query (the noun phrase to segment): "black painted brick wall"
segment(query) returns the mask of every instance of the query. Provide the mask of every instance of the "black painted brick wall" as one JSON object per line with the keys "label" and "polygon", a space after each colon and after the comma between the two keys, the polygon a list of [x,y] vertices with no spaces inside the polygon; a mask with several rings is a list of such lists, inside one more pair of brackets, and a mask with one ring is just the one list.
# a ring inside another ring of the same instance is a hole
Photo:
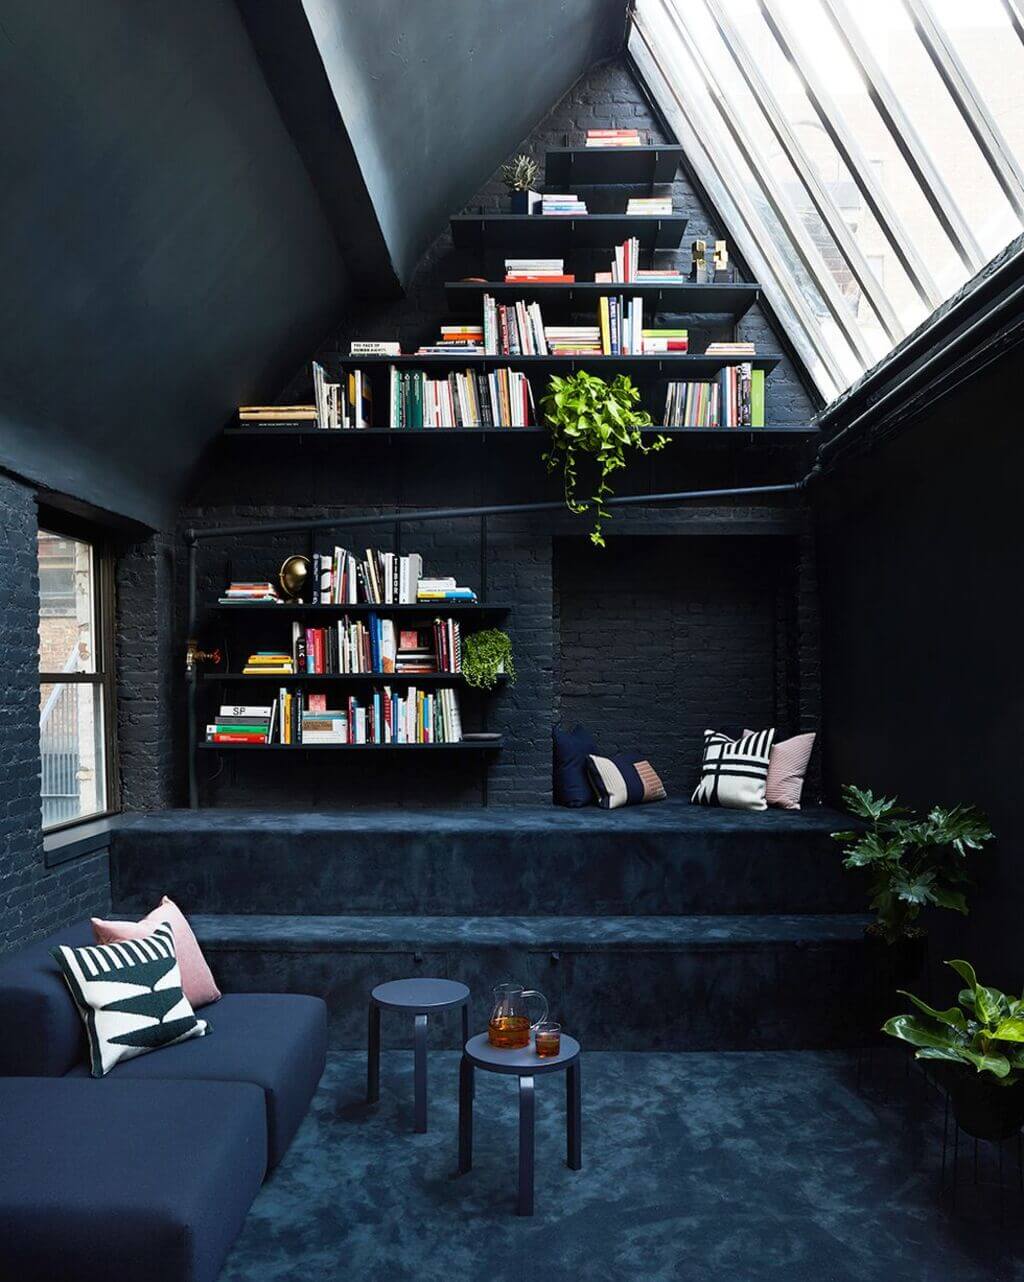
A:
{"label": "black painted brick wall", "polygon": [[0,632],[3,638],[3,661],[0,670],[0,831],[0,953],[54,931],[67,922],[109,910],[109,876],[105,854],[86,858],[50,871],[44,867],[41,826],[40,785],[38,654],[38,585],[36,551],[37,515],[33,491],[6,477],[0,475],[0,559],[5,567],[5,586],[0,608]]}
{"label": "black painted brick wall", "polygon": [[[351,439],[342,440],[221,442],[207,461],[179,523],[171,681],[155,679],[166,663],[161,610],[132,604],[138,593],[148,597],[161,572],[147,553],[121,577],[123,731],[134,744],[122,762],[126,803],[133,806],[184,800],[185,710],[180,670],[184,643],[185,579],[180,537],[184,526],[413,508],[559,499],[559,478],[547,476],[536,439]],[[535,804],[550,799],[550,726],[556,717],[557,603],[551,584],[553,539],[581,533],[579,522],[565,515],[489,522],[487,597],[514,605],[509,621],[520,676],[518,686],[501,690],[486,705],[464,695],[467,724],[481,725],[485,705],[490,728],[505,730],[508,745],[486,773],[490,804]],[[279,755],[245,758],[200,754],[205,804],[241,806],[474,805],[485,796],[479,766],[418,757],[393,764],[317,754],[284,763]],[[660,456],[636,463],[616,480],[619,494],[791,481],[810,467],[812,449],[797,438],[784,445],[724,438],[677,440]],[[332,375],[346,364],[350,338],[400,338],[406,351],[435,336],[446,314],[444,281],[501,269],[500,255],[483,265],[474,255],[455,253],[446,228],[426,253],[404,300],[358,305],[318,354]],[[620,61],[593,68],[519,147],[542,160],[545,147],[580,142],[587,127],[635,124],[656,141],[664,140],[629,69]],[[777,600],[776,672],[772,674],[773,699],[786,698],[792,721],[815,717],[813,628],[795,624],[814,603],[807,592]],[[696,528],[736,531],[792,519],[783,504],[620,512],[612,523],[618,535],[687,535]],[[309,550],[304,534],[204,546],[200,559],[200,602],[216,596],[229,576],[267,577],[288,552]],[[407,527],[403,548],[421,551],[430,570],[453,572],[480,589],[478,523],[454,526]],[[769,412],[774,422],[806,422],[813,407],[791,364],[785,358],[768,380]],[[675,206],[691,219],[682,251],[658,261],[688,263],[690,240],[724,234],[683,175],[671,186]],[[216,616],[205,618],[199,640],[230,647],[233,668],[257,639]],[[780,354],[780,345],[762,313],[755,307],[738,328],[766,354]],[[465,208],[507,209],[507,195],[497,173]],[[389,526],[338,536],[347,547],[392,546]],[[285,402],[310,395],[308,368],[281,392]],[[145,744],[150,725],[162,725],[172,754]],[[576,261],[582,278],[607,265],[605,252]],[[693,329],[694,347],[724,331]],[[662,389],[648,387],[649,404],[657,417]],[[618,188],[613,199],[621,208],[631,189]],[[594,189],[587,189],[592,210],[603,208]],[[387,410],[378,379],[378,420]],[[205,690],[206,707],[213,706],[217,694]],[[326,534],[318,548],[329,548],[335,540]]]}

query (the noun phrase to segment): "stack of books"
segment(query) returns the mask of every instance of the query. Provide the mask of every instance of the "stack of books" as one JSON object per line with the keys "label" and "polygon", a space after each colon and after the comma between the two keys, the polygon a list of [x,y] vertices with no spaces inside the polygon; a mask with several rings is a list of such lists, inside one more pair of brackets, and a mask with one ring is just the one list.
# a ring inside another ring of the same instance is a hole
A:
{"label": "stack of books", "polygon": [[498,304],[492,296],[485,295],[483,301],[483,337],[485,353],[489,355],[547,355],[548,351],[540,306],[537,302],[527,303],[521,300],[509,305]]}
{"label": "stack of books", "polygon": [[381,673],[387,674],[396,672],[396,630],[394,621],[371,614],[366,620],[353,620],[346,616],[328,627],[305,627],[297,622],[292,624],[292,651],[296,672],[317,675]]}
{"label": "stack of books", "polygon": [[276,699],[270,706],[231,705],[221,705],[215,721],[206,725],[206,741],[213,743],[265,744],[272,741],[277,725],[278,703]]}
{"label": "stack of books", "polygon": [[549,194],[545,193],[542,197],[542,215],[556,215],[585,216],[588,211],[585,202],[574,194]]}
{"label": "stack of books", "polygon": [[419,346],[416,355],[484,355],[483,336],[483,327],[478,325],[452,324],[441,326],[441,335],[438,341],[432,344]]}
{"label": "stack of books", "polygon": [[575,283],[575,275],[564,273],[564,259],[525,258],[527,259],[505,259],[505,283]]}
{"label": "stack of books", "polygon": [[400,629],[397,653],[396,672],[405,675],[443,673],[459,674],[461,670],[461,632],[459,622],[452,617],[435,619],[432,627],[409,627]]}
{"label": "stack of books", "polygon": [[418,587],[417,598],[419,602],[450,601],[476,601],[476,594],[472,589],[458,585],[455,577],[438,577],[436,578],[420,578]]}
{"label": "stack of books", "polygon": [[376,355],[384,355],[397,356],[401,355],[401,344],[397,341],[385,340],[353,340],[350,344],[350,355],[354,357]]}
{"label": "stack of books", "polygon": [[711,356],[740,357],[752,357],[756,355],[755,343],[751,341],[716,341],[708,344],[705,354]]}
{"label": "stack of books", "polygon": [[626,128],[622,129],[588,129],[586,136],[586,147],[620,147],[641,146],[641,140],[639,132],[633,128]]}
{"label": "stack of books", "polygon": [[290,406],[274,405],[267,406],[259,405],[239,406],[238,411],[239,426],[262,426],[278,428],[293,428],[300,429],[319,426],[316,405],[299,404]]}
{"label": "stack of books", "polygon": [[475,428],[528,426],[534,417],[532,392],[525,375],[503,368],[488,372],[472,370],[448,373],[444,378],[430,380],[423,371],[405,371],[392,366],[390,372],[390,399],[389,426],[396,429],[415,429],[437,427]]}
{"label": "stack of books", "polygon": [[315,710],[307,709],[302,712],[299,741],[309,745],[324,744],[344,745],[349,742],[348,731],[348,713],[338,710],[329,710],[325,707]]}
{"label": "stack of books", "polygon": [[673,214],[672,200],[670,196],[642,197],[629,198],[626,211],[627,215],[656,216],[669,216]]}
{"label": "stack of books", "polygon": [[669,382],[663,424],[667,427],[764,427],[764,370],[754,370],[748,362],[722,369],[712,382]]}
{"label": "stack of books", "polygon": [[281,599],[272,583],[268,582],[231,581],[222,596],[218,599],[220,604],[231,604],[243,602],[280,603]]}
{"label": "stack of books", "polygon": [[557,356],[578,356],[601,355],[603,351],[600,326],[548,326],[545,330],[546,343],[550,354]]}
{"label": "stack of books", "polygon": [[267,651],[258,651],[251,655],[243,669],[245,675],[269,676],[276,675],[294,675],[295,667],[292,656],[285,652]]}
{"label": "stack of books", "polygon": [[656,328],[642,330],[642,346],[643,354],[677,353],[684,354],[688,352],[688,330],[681,328]]}

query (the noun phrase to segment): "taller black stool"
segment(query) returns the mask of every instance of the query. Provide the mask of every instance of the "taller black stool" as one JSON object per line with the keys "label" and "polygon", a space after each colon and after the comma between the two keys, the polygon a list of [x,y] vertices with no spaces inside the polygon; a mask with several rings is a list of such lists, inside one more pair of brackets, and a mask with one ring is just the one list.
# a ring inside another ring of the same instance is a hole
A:
{"label": "taller black stool", "polygon": [[367,1104],[375,1104],[379,1099],[381,1024],[381,1009],[388,1009],[414,1014],[414,1128],[417,1133],[427,1132],[427,1027],[429,1015],[457,1007],[462,1008],[462,1037],[464,1045],[468,1037],[469,1002],[470,990],[463,983],[435,978],[413,978],[382,983],[373,989],[370,997],[367,1072]]}

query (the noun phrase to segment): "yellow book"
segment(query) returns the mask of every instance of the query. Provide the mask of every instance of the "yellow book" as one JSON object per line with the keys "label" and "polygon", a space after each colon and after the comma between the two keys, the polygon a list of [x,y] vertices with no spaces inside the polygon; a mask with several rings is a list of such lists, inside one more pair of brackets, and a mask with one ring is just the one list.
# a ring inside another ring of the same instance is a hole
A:
{"label": "yellow book", "polygon": [[607,296],[601,296],[599,303],[599,321],[601,336],[601,345],[603,354],[607,355],[611,353],[610,323],[609,301]]}

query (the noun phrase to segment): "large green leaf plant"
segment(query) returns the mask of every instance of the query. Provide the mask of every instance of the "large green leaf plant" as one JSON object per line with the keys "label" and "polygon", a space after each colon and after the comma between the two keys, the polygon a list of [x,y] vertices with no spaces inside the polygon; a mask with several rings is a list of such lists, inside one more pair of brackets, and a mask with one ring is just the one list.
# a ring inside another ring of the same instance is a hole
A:
{"label": "large green leaf plant", "polygon": [[[609,477],[616,471],[626,467],[630,451],[643,455],[663,449],[670,438],[660,433],[648,442],[643,441],[640,429],[651,425],[651,415],[639,407],[640,393],[627,375],[618,375],[610,382],[581,370],[568,376],[551,376],[548,391],[541,401],[551,432],[550,446],[543,456],[549,472],[562,469],[565,500],[568,509],[579,516],[593,511],[595,521],[589,538],[597,546],[605,546],[602,530],[602,521],[611,517],[604,503],[612,493]],[[593,492],[587,500],[578,497],[580,459],[593,458],[598,470]]]}
{"label": "large green leaf plant", "polygon": [[972,806],[934,807],[921,818],[898,804],[895,798],[875,797],[871,790],[848,785],[842,791],[847,811],[867,823],[863,830],[834,832],[832,838],[843,843],[844,868],[864,870],[868,876],[871,907],[877,915],[876,928],[889,944],[919,932],[915,924],[923,906],[936,906],[967,914],[966,891],[972,884],[967,865],[971,852],[979,851],[994,836],[984,816]]}
{"label": "large green leaf plant", "polygon": [[935,1009],[910,993],[900,990],[914,1005],[922,1015],[896,1015],[882,1026],[886,1033],[915,1047],[917,1059],[944,1061],[973,1068],[979,1073],[988,1073],[1007,1086],[1024,1079],[1024,998],[1011,997],[996,989],[979,984],[973,967],[963,959],[946,962],[968,986],[958,994],[958,1005],[946,1010]]}

